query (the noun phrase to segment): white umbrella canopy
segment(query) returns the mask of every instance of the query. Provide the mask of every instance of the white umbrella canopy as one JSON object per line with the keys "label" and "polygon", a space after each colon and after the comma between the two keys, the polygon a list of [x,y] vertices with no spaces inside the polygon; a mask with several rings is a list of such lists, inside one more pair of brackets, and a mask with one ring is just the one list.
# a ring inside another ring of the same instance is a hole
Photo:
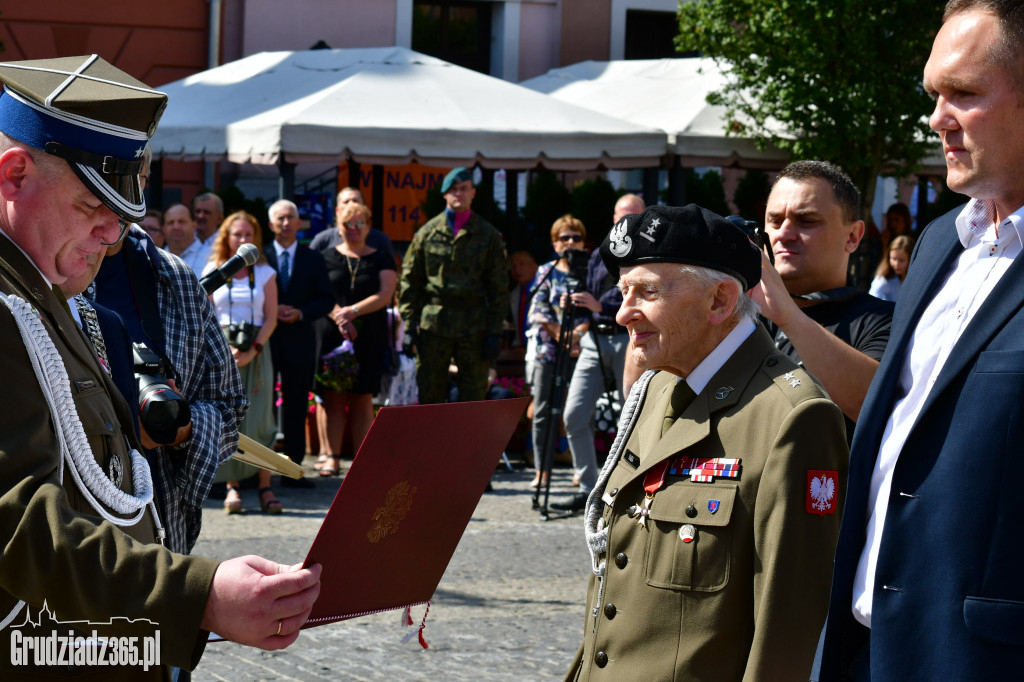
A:
{"label": "white umbrella canopy", "polygon": [[710,58],[667,58],[652,60],[587,61],[552,70],[541,76],[524,81],[520,85],[550,95],[562,101],[578,105],[643,126],[659,128],[667,134],[668,151],[682,157],[686,166],[707,165],[779,168],[789,161],[789,153],[770,145],[764,150],[758,149],[754,138],[726,134],[732,125],[725,115],[725,107],[706,103],[706,95],[723,87],[727,82],[726,77]]}
{"label": "white umbrella canopy", "polygon": [[666,151],[665,132],[572,105],[523,87],[399,47],[259,53],[163,86],[170,102],[152,141],[155,156],[177,160],[227,161],[258,164],[296,163],[351,160],[376,164],[404,164],[414,160],[433,166],[471,165],[518,170],[542,166],[557,170],[586,170],[598,168],[634,168],[658,165]]}

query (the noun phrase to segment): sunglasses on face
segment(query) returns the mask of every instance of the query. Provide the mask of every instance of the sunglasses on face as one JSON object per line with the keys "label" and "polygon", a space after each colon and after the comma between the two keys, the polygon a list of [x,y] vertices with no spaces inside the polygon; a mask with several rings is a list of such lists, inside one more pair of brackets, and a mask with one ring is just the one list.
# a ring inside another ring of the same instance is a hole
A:
{"label": "sunglasses on face", "polygon": [[583,236],[579,235],[571,234],[563,234],[557,238],[562,242],[567,243],[574,242],[578,242],[582,243],[584,240]]}
{"label": "sunglasses on face", "polygon": [[342,223],[346,228],[356,230],[360,229],[364,227],[366,223],[361,220],[358,221]]}

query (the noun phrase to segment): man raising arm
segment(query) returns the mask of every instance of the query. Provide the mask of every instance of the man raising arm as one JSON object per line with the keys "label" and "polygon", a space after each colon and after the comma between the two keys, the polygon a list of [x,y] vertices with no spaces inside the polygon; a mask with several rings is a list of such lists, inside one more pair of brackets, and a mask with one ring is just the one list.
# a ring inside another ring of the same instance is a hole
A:
{"label": "man raising arm", "polygon": [[846,416],[849,439],[869,385],[887,343],[893,306],[847,285],[848,256],[855,251],[864,233],[864,222],[858,218],[860,194],[843,170],[823,161],[800,161],[789,164],[779,175],[767,202],[765,230],[774,254],[775,266],[763,254],[761,283],[751,291],[752,298],[760,304],[762,314],[770,321],[769,330],[781,350],[813,373]]}

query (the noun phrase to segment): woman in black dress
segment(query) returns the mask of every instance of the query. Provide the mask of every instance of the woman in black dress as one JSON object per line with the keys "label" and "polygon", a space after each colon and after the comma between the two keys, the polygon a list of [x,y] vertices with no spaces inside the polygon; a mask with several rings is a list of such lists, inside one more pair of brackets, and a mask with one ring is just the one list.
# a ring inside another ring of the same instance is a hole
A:
{"label": "woman in black dress", "polygon": [[391,258],[366,244],[366,238],[370,228],[370,211],[365,205],[349,204],[338,213],[338,228],[343,239],[337,247],[325,249],[323,253],[336,304],[325,321],[321,352],[327,354],[347,339],[353,343],[359,368],[352,390],[341,392],[320,386],[327,418],[327,460],[319,473],[324,476],[338,475],[342,440],[347,418],[351,420],[353,446],[358,449],[374,417],[372,397],[381,390],[381,363],[389,343],[386,306],[393,296],[397,282],[395,264]]}

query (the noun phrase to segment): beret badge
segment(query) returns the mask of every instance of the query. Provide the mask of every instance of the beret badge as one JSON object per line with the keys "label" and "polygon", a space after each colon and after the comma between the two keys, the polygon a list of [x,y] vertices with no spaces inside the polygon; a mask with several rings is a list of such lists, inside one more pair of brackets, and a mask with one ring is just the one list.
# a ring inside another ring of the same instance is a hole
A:
{"label": "beret badge", "polygon": [[632,240],[627,233],[627,221],[624,219],[613,227],[609,234],[609,248],[612,254],[618,258],[622,258],[628,255],[632,249]]}

